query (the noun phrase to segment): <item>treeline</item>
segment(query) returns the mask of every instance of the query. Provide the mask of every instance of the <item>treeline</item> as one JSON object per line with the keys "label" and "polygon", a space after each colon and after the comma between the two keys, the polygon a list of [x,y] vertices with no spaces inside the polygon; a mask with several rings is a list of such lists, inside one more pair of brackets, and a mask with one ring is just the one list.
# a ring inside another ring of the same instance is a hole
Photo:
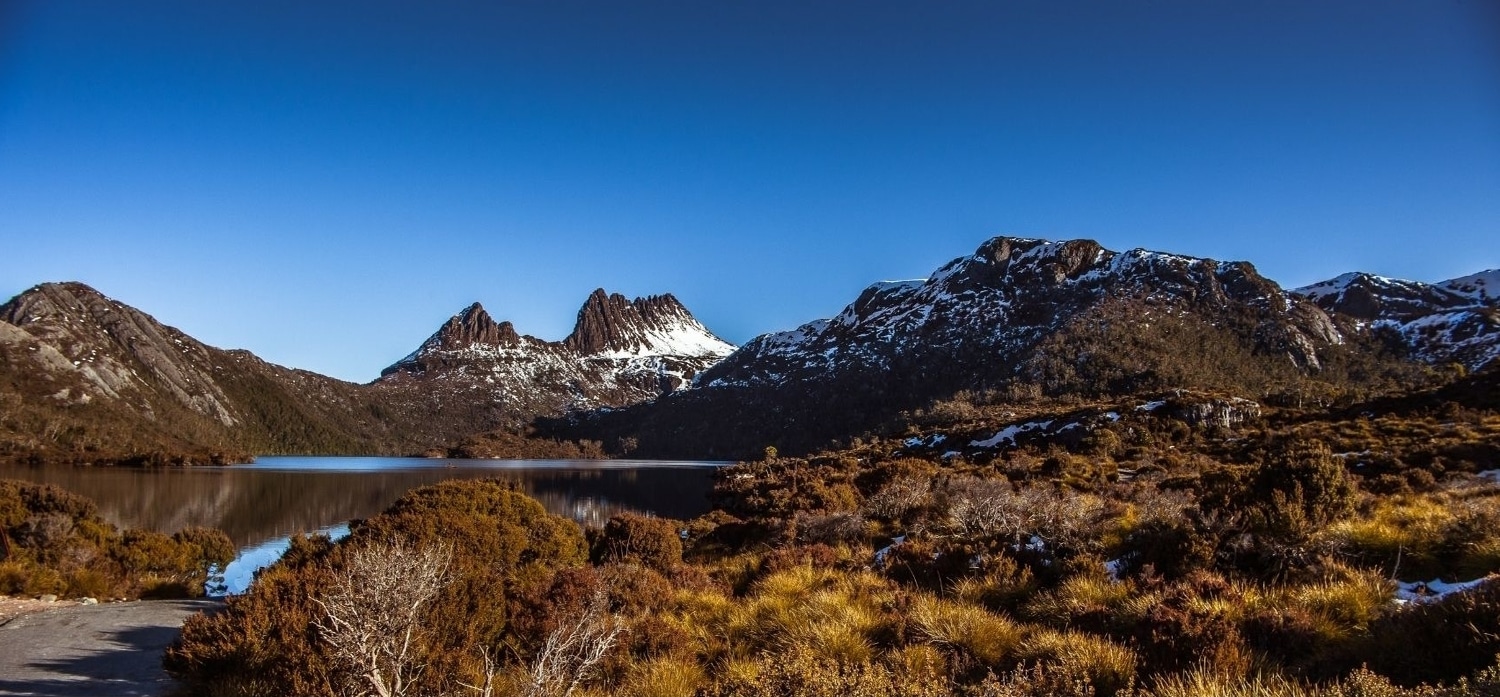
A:
{"label": "treeline", "polygon": [[[426,456],[484,459],[520,459],[527,460],[550,459],[574,460],[583,459],[603,459],[608,456],[602,444],[597,441],[570,441],[537,437],[533,428],[526,428],[520,432],[504,429],[487,432],[468,437],[452,448],[428,450]],[[620,455],[629,455],[631,451],[628,447],[621,450]]]}

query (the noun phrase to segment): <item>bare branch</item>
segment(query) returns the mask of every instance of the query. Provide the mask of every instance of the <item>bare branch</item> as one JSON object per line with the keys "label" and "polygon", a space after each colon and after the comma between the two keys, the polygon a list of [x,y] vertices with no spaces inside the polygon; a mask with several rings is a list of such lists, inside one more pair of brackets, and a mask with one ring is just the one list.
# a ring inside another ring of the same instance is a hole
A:
{"label": "bare branch", "polygon": [[526,693],[527,697],[568,697],[581,684],[595,677],[601,661],[618,640],[625,627],[610,611],[606,593],[602,589],[595,592],[586,606],[561,620],[558,627],[550,634],[533,662],[530,685]]}
{"label": "bare branch", "polygon": [[331,647],[335,659],[348,673],[347,692],[354,695],[374,694],[383,697],[405,697],[424,666],[416,654],[421,642],[420,616],[422,608],[448,584],[452,552],[447,545],[414,548],[403,541],[391,540],[351,550],[346,567],[328,592],[316,600],[326,613],[315,624],[323,641]]}

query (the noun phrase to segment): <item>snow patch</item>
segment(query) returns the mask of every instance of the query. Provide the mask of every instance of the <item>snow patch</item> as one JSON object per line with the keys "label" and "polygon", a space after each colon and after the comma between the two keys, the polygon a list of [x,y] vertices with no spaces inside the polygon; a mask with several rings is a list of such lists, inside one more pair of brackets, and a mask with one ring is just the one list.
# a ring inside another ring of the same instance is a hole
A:
{"label": "snow patch", "polygon": [[1051,420],[1037,422],[1030,422],[1022,424],[1008,426],[989,439],[972,441],[968,444],[972,447],[987,448],[994,448],[1005,442],[1015,445],[1017,435],[1034,430],[1047,428],[1052,424]]}
{"label": "snow patch", "polygon": [[906,542],[908,536],[902,535],[893,538],[891,544],[875,552],[875,565],[878,567],[883,567],[888,557],[893,550]]}
{"label": "snow patch", "polygon": [[1397,599],[1398,603],[1422,603],[1435,602],[1449,595],[1466,591],[1492,580],[1495,576],[1489,576],[1465,582],[1446,583],[1440,579],[1434,579],[1430,581],[1398,582]]}

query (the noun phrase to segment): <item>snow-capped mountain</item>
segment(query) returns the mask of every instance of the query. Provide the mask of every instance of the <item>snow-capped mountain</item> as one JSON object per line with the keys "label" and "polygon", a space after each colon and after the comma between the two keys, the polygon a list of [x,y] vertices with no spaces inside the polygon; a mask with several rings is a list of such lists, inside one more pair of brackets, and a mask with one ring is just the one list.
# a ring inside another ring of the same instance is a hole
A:
{"label": "snow-capped mountain", "polygon": [[1478,369],[1500,357],[1500,270],[1491,270],[1434,284],[1388,278],[1365,273],[1349,273],[1292,291],[1311,300],[1326,310],[1353,318],[1356,331],[1395,331],[1417,359],[1432,363],[1458,362],[1471,369]]}
{"label": "snow-capped mountain", "polygon": [[550,342],[518,333],[510,322],[496,322],[478,302],[453,317],[414,352],[383,371],[376,385],[396,391],[408,385],[426,395],[487,402],[508,416],[507,421],[570,410],[631,405],[687,387],[698,373],[731,353],[735,347],[713,335],[671,294],[630,300],[600,289],[591,294],[580,310],[573,332],[562,341]]}
{"label": "snow-capped mountain", "polygon": [[1005,381],[1041,367],[1032,360],[1042,341],[1066,329],[1084,330],[1099,324],[1133,324],[1146,331],[1155,323],[1194,320],[1229,329],[1228,315],[1250,319],[1254,351],[1281,357],[1288,366],[1318,368],[1320,348],[1342,342],[1340,332],[1321,309],[1287,294],[1245,262],[1221,262],[1137,249],[1120,254],[1087,240],[1057,241],[1000,237],[985,242],[974,254],[952,260],[926,279],[875,283],[834,318],[809,323],[794,330],[758,336],[698,379],[704,387],[772,385],[851,372],[885,373],[901,367],[920,367],[944,383],[949,374],[975,385]]}
{"label": "snow-capped mountain", "polygon": [[634,438],[643,454],[658,457],[747,457],[773,444],[785,452],[804,452],[827,446],[830,441],[878,428],[905,411],[923,409],[964,392],[979,400],[1023,400],[1052,396],[1096,397],[1189,388],[1291,402],[1320,398],[1369,383],[1403,381],[1410,366],[1383,356],[1372,338],[1347,334],[1327,311],[1263,277],[1248,262],[1224,262],[1139,249],[1115,253],[1090,240],[1051,241],[997,236],[938,269],[926,279],[882,282],[869,286],[838,314],[791,330],[759,336],[698,376],[694,388],[648,404],[555,426],[554,435],[610,441]]}

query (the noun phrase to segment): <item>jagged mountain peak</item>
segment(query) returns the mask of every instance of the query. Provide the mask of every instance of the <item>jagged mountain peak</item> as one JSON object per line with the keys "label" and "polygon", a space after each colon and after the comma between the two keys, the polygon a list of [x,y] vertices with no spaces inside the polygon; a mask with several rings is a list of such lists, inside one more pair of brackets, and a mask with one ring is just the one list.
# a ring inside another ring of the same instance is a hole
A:
{"label": "jagged mountain peak", "polygon": [[671,294],[628,300],[622,295],[597,289],[588,296],[578,313],[574,331],[563,341],[550,342],[517,333],[509,321],[496,323],[478,302],[451,318],[417,350],[383,371],[379,383],[391,389],[435,390],[471,402],[476,394],[491,395],[484,400],[517,421],[564,410],[639,403],[687,386],[696,374],[735,350],[733,346],[715,337]]}
{"label": "jagged mountain peak", "polygon": [[475,302],[460,313],[450,318],[429,341],[435,341],[437,347],[450,350],[478,344],[488,346],[512,346],[518,344],[521,340],[510,321],[496,323],[479,302]]}
{"label": "jagged mountain peak", "polygon": [[582,355],[610,354],[622,356],[643,355],[721,356],[733,351],[733,346],[713,335],[671,294],[649,296],[631,301],[618,293],[610,294],[600,287],[591,294],[579,311],[573,332],[563,341],[564,345]]}

